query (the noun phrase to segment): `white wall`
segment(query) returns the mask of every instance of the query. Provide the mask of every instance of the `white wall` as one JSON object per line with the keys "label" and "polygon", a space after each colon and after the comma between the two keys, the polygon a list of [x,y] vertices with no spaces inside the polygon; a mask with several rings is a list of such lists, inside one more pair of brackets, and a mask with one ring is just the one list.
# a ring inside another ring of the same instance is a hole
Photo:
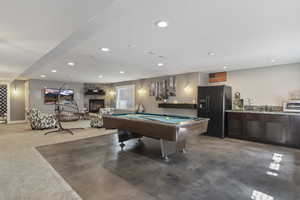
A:
{"label": "white wall", "polygon": [[233,94],[237,91],[239,91],[243,99],[249,98],[253,99],[253,104],[258,105],[277,105],[281,106],[283,101],[293,98],[300,98],[300,64],[291,64],[289,65],[284,65],[269,67],[260,68],[245,70],[240,70],[236,71],[228,72],[228,79],[225,84],[232,86]]}
{"label": "white wall", "polygon": [[[29,103],[28,105],[30,108],[33,107],[40,109],[43,112],[50,113],[54,113],[54,105],[45,105],[44,102],[44,88],[59,88],[65,83],[63,82],[52,81],[40,80],[29,80],[29,95],[28,100],[29,98]],[[77,103],[79,107],[80,110],[83,110],[84,106],[84,84],[80,83],[66,83],[66,88],[70,89],[74,89],[74,99]]]}

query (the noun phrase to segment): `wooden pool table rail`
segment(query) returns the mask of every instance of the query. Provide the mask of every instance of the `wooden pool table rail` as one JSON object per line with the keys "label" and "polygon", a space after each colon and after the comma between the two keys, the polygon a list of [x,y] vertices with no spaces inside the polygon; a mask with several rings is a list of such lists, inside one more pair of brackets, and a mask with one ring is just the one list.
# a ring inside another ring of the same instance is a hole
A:
{"label": "wooden pool table rail", "polygon": [[120,135],[121,134],[130,132],[136,135],[148,137],[155,139],[161,140],[161,144],[162,156],[166,158],[170,154],[184,151],[186,144],[186,138],[188,134],[202,134],[208,131],[207,130],[209,119],[203,119],[195,120],[191,119],[191,120],[174,124],[170,123],[164,123],[159,121],[153,120],[146,120],[142,118],[129,118],[111,115],[103,115],[103,127],[109,129],[118,129]]}

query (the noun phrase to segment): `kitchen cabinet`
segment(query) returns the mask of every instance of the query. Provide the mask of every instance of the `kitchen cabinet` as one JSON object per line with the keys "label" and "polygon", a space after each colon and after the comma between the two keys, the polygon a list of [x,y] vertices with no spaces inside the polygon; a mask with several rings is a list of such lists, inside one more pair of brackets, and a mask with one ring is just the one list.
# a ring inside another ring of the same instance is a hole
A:
{"label": "kitchen cabinet", "polygon": [[289,123],[290,124],[289,129],[289,133],[287,137],[287,145],[295,147],[300,148],[300,116],[290,116]]}
{"label": "kitchen cabinet", "polygon": [[288,134],[289,124],[289,116],[285,115],[264,115],[264,122],[265,128],[264,126],[265,136],[265,140],[271,142],[275,143],[284,144],[286,143],[286,138]]}
{"label": "kitchen cabinet", "polygon": [[276,144],[280,145],[300,148],[300,115],[269,114],[255,113],[237,112],[227,112],[227,124],[228,128],[227,132],[227,136],[230,137],[248,140],[266,143]]}
{"label": "kitchen cabinet", "polygon": [[235,137],[242,138],[243,136],[243,120],[244,114],[234,113],[228,113],[228,119],[229,119],[227,124],[227,128],[228,132],[227,131],[227,136],[231,137]]}
{"label": "kitchen cabinet", "polygon": [[262,142],[265,138],[264,131],[264,124],[263,119],[264,121],[264,116],[259,114],[249,114],[247,113],[243,118],[244,126],[243,130],[244,132],[244,136],[250,139],[257,140],[262,140]]}

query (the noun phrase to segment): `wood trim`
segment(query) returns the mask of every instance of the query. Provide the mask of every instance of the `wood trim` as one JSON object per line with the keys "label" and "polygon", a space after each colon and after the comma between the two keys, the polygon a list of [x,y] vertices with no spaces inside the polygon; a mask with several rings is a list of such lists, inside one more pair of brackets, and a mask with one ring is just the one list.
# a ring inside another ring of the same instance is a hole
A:
{"label": "wood trim", "polygon": [[197,107],[197,105],[196,104],[180,103],[159,103],[158,106],[160,108],[168,108],[183,109],[196,109]]}

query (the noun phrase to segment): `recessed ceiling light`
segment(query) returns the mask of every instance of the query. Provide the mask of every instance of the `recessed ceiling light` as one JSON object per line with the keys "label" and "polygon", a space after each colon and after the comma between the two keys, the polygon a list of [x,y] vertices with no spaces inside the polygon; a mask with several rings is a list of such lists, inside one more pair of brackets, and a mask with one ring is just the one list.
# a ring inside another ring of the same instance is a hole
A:
{"label": "recessed ceiling light", "polygon": [[100,75],[97,77],[102,78],[103,78],[103,75]]}
{"label": "recessed ceiling light", "polygon": [[277,61],[274,59],[272,59],[271,62],[274,63]]}
{"label": "recessed ceiling light", "polygon": [[216,54],[215,52],[209,52],[208,55],[213,56],[217,55]]}
{"label": "recessed ceiling light", "polygon": [[56,73],[58,71],[54,69],[50,71],[53,73]]}
{"label": "recessed ceiling light", "polygon": [[47,76],[45,75],[40,75],[40,77],[45,78]]}
{"label": "recessed ceiling light", "polygon": [[133,44],[132,44],[130,44],[129,43],[128,48],[133,48],[137,46]]}
{"label": "recessed ceiling light", "polygon": [[71,66],[75,66],[75,63],[73,62],[68,62],[68,65]]}
{"label": "recessed ceiling light", "polygon": [[105,47],[104,47],[100,49],[102,50],[100,51],[106,52],[110,51],[110,49]]}
{"label": "recessed ceiling light", "polygon": [[224,69],[227,69],[227,66],[223,66]]}
{"label": "recessed ceiling light", "polygon": [[125,72],[124,71],[120,71],[120,74],[124,74]]}
{"label": "recessed ceiling light", "polygon": [[149,51],[148,54],[153,55],[157,54],[156,53],[152,51]]}
{"label": "recessed ceiling light", "polygon": [[155,23],[157,27],[162,28],[166,28],[168,26],[168,22],[164,20],[160,20]]}
{"label": "recessed ceiling light", "polygon": [[161,63],[156,64],[159,66],[163,66],[165,64]]}

